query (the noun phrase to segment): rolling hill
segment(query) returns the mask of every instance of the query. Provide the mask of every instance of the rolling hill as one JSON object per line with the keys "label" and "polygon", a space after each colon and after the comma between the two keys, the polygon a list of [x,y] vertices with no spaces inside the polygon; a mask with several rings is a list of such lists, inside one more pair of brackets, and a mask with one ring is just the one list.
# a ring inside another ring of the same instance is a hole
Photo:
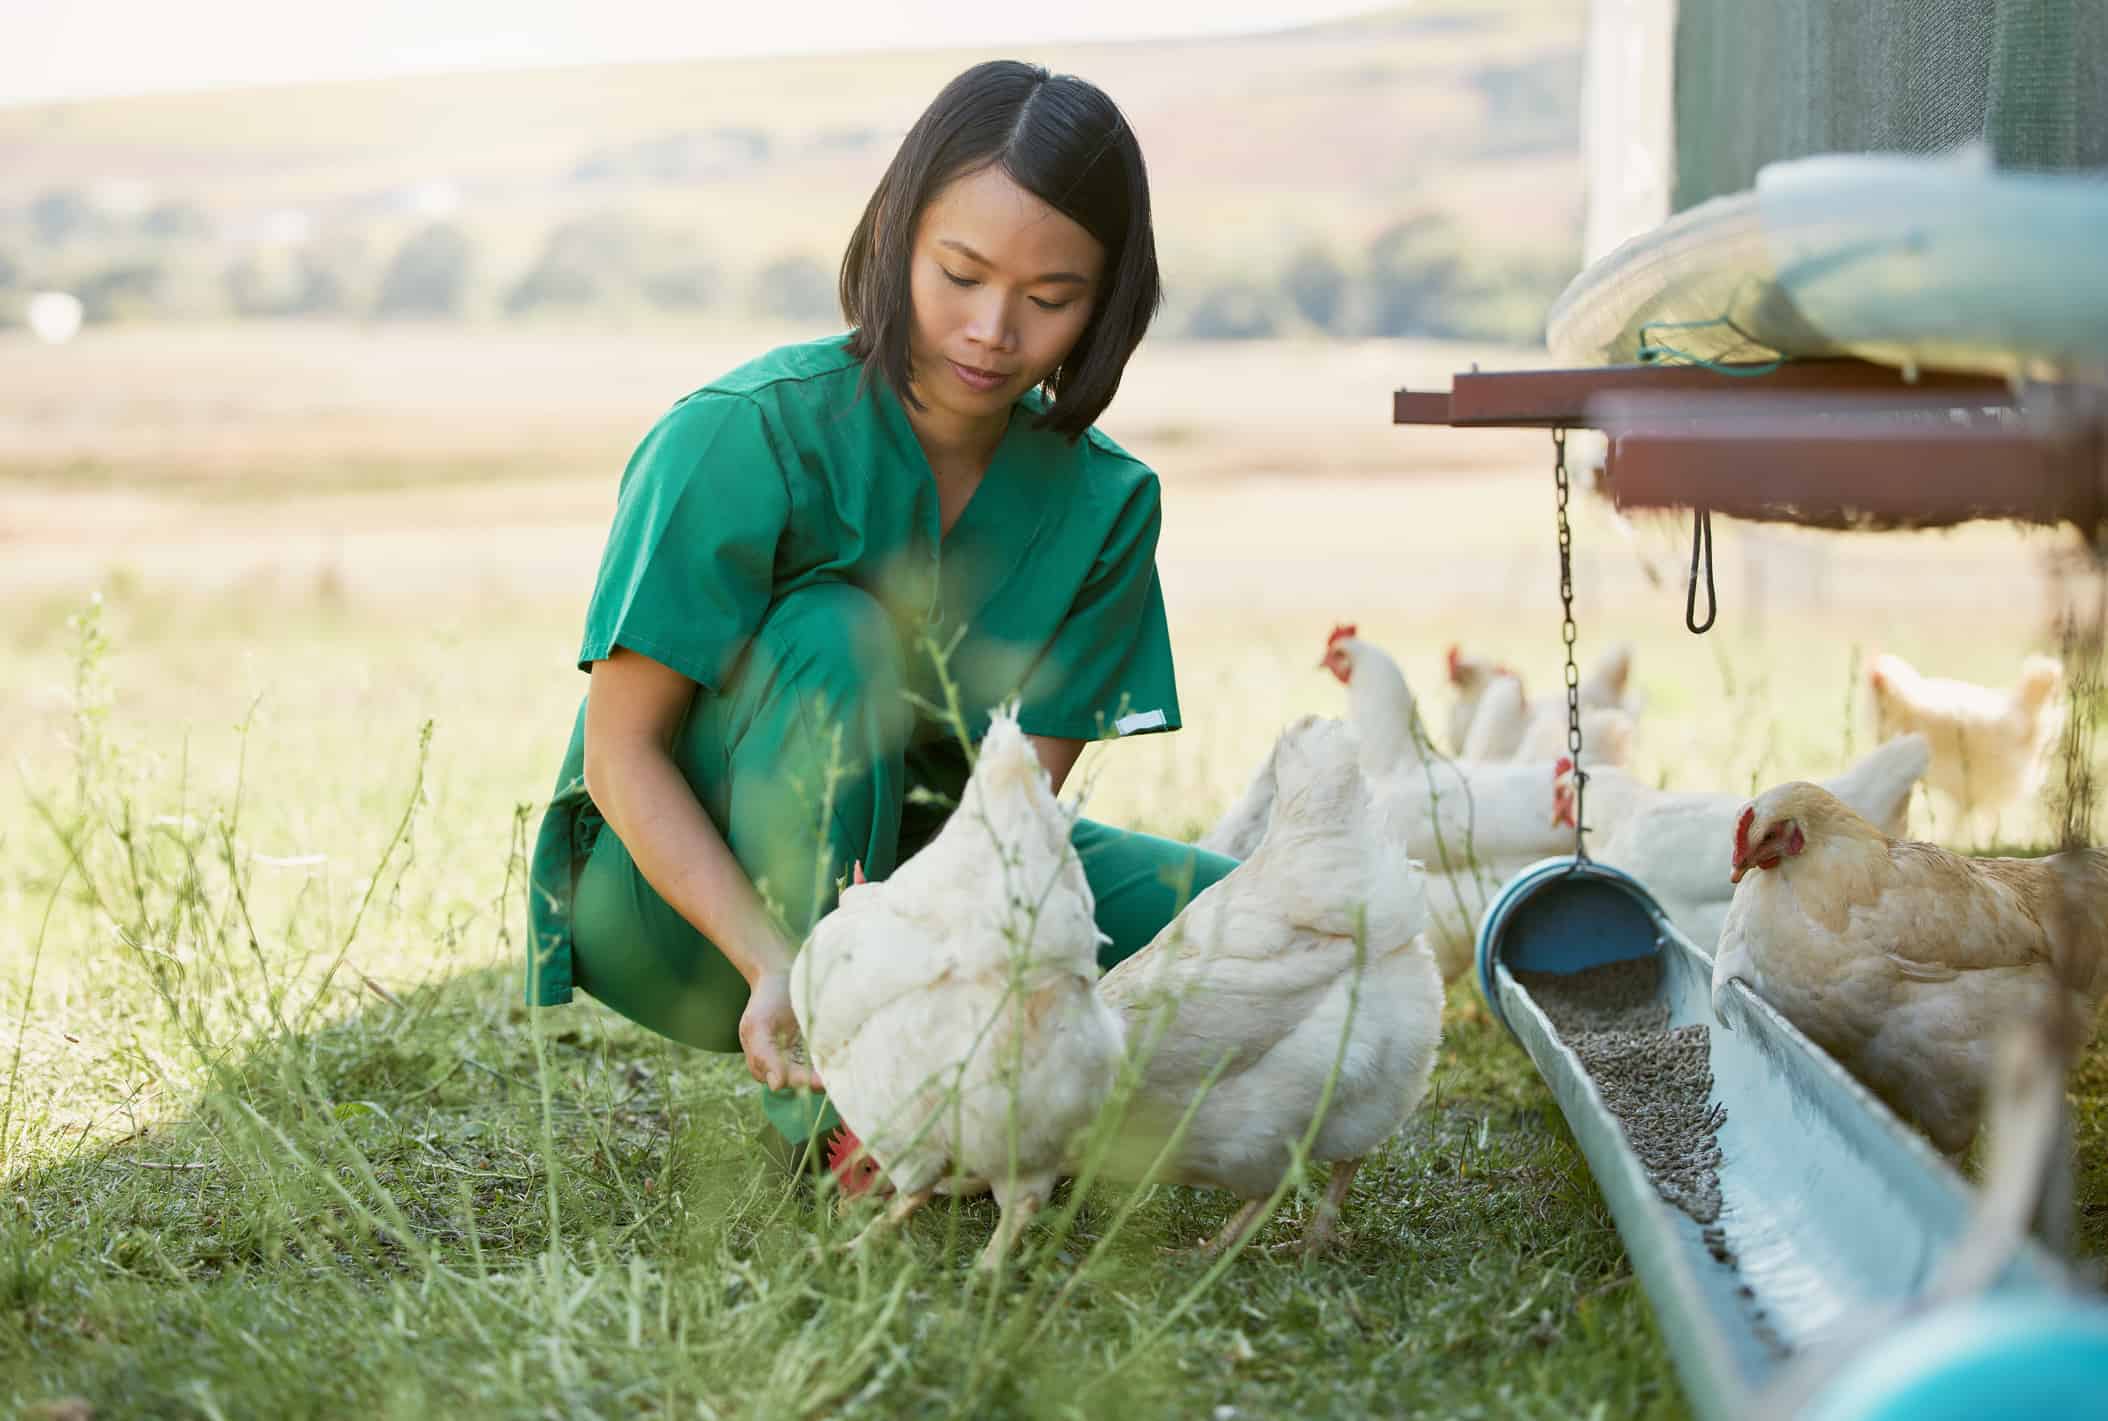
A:
{"label": "rolling hill", "polygon": [[[390,281],[412,240],[441,226],[452,245],[420,252],[455,276],[446,314],[684,315],[758,305],[784,316],[823,301],[840,245],[900,134],[942,82],[984,52],[918,48],[891,53],[560,68],[0,107],[0,298],[49,286],[82,291],[93,318],[364,313],[386,305]],[[1351,20],[1262,36],[1081,46],[1020,55],[1100,82],[1131,115],[1151,164],[1165,264],[1184,319],[1214,299],[1218,325],[1329,326],[1326,286],[1390,268],[1467,270],[1443,301],[1495,300],[1521,279],[1535,304],[1571,270],[1580,214],[1578,137],[1582,0],[1426,0]]]}

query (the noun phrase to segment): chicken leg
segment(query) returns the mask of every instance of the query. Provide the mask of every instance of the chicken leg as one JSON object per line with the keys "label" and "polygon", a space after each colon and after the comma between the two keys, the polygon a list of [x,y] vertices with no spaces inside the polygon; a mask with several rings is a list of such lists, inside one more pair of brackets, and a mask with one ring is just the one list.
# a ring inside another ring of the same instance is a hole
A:
{"label": "chicken leg", "polygon": [[1267,1202],[1265,1198],[1246,1201],[1241,1209],[1214,1234],[1188,1249],[1166,1249],[1172,1254],[1185,1253],[1203,1260],[1211,1260],[1221,1255],[1255,1225]]}
{"label": "chicken leg", "polygon": [[1325,1196],[1306,1228],[1301,1245],[1304,1257],[1316,1257],[1330,1250],[1337,1242],[1337,1220],[1351,1188],[1352,1180],[1364,1160],[1357,1159],[1336,1161],[1332,1166]]}
{"label": "chicken leg", "polygon": [[845,1246],[847,1251],[859,1251],[896,1229],[931,1200],[935,1192],[933,1187],[897,1195],[882,1214],[874,1219]]}
{"label": "chicken leg", "polygon": [[1052,1184],[1051,1178],[1038,1187],[1022,1187],[1013,1192],[1001,1189],[996,1190],[1000,1216],[997,1228],[977,1260],[977,1267],[984,1271],[993,1271],[999,1264],[1024,1226],[1038,1213]]}

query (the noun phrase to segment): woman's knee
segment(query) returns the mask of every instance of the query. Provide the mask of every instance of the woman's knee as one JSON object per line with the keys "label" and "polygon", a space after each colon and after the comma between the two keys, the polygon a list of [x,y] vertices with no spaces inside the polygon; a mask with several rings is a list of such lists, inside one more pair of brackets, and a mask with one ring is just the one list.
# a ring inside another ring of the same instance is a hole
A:
{"label": "woman's knee", "polygon": [[886,742],[904,743],[909,717],[905,695],[905,660],[895,625],[880,604],[865,591],[845,583],[819,583],[790,591],[772,605],[755,637],[751,654],[774,693],[792,695],[807,711],[824,709],[845,725],[867,725]]}
{"label": "woman's knee", "polygon": [[1236,861],[1174,840],[1079,819],[1072,830],[1072,840],[1095,898],[1097,926],[1111,941],[1100,948],[1100,966],[1109,968],[1149,943],[1188,903],[1235,868]]}
{"label": "woman's knee", "polygon": [[861,589],[846,583],[819,583],[796,589],[772,604],[756,639],[797,654],[783,658],[804,664],[806,678],[825,687],[839,684],[844,690],[878,687],[897,691],[904,681],[905,665],[897,628],[880,603]]}

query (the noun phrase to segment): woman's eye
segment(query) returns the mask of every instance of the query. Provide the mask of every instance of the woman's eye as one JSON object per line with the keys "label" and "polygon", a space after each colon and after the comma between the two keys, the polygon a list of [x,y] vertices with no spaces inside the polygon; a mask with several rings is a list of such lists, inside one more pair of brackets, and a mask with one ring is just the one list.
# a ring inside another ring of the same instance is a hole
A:
{"label": "woman's eye", "polygon": [[1071,300],[1051,301],[1036,297],[1032,297],[1033,303],[1043,311],[1052,312],[1057,312],[1066,308],[1071,304]]}
{"label": "woman's eye", "polygon": [[939,267],[949,282],[956,286],[964,288],[970,288],[979,284],[976,279],[959,275],[947,269]]}

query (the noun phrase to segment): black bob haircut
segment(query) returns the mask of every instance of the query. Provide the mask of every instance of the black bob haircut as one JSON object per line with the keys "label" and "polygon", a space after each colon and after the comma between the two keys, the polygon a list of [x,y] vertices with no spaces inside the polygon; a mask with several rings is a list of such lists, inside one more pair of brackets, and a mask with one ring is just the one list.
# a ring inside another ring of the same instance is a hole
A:
{"label": "black bob haircut", "polygon": [[1084,80],[1018,61],[990,61],[967,69],[944,88],[910,130],[866,206],[843,258],[839,287],[841,306],[852,331],[848,350],[865,364],[865,380],[880,374],[905,404],[921,409],[910,388],[911,260],[919,216],[941,189],[955,179],[998,163],[1016,183],[1083,227],[1107,254],[1095,308],[1078,341],[1043,386],[1054,402],[1037,423],[1074,441],[1110,404],[1129,360],[1162,300],[1144,160],[1128,122],[1106,93]]}

